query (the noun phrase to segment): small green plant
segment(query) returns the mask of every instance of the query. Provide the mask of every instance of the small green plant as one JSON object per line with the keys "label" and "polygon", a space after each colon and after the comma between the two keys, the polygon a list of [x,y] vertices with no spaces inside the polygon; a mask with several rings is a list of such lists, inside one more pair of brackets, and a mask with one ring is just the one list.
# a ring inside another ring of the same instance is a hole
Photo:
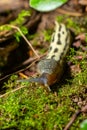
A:
{"label": "small green plant", "polygon": [[74,57],[76,53],[75,49],[74,48],[70,48],[69,56],[68,54],[67,56],[67,60],[73,63],[77,63],[76,59]]}
{"label": "small green plant", "polygon": [[[22,26],[21,25],[20,29],[23,34],[23,35],[27,35],[28,33],[28,29],[26,27]],[[14,35],[15,39],[16,37],[17,42],[20,42],[20,39],[21,35],[19,31],[16,31]]]}
{"label": "small green plant", "polygon": [[18,76],[16,75],[12,75],[8,81],[9,82],[5,82],[3,86],[3,88],[7,89],[7,91],[11,90],[11,89],[15,88],[16,83],[15,85],[16,82],[13,82],[17,80]]}
{"label": "small green plant", "polygon": [[10,23],[10,24],[15,25],[17,25],[22,26],[23,22],[24,24],[25,18],[26,17],[31,15],[31,12],[26,10],[22,10],[18,15],[17,19],[11,22]]}
{"label": "small green plant", "polygon": [[[28,34],[28,30],[24,25],[23,27],[24,20],[25,22],[25,17],[30,16],[30,11],[22,10],[18,16],[17,19],[11,22],[7,25],[4,25],[0,26],[0,31],[7,31],[8,29],[8,31],[12,30],[12,27],[10,25],[19,27],[21,31],[24,35]],[[16,31],[14,34],[15,37],[18,42],[20,41],[21,34],[19,33],[21,32]]]}
{"label": "small green plant", "polygon": [[87,119],[83,121],[80,125],[80,130],[87,130]]}
{"label": "small green plant", "polygon": [[[10,24],[14,25],[19,26],[19,27],[21,31],[24,35],[28,34],[28,31],[26,27],[24,25],[23,27],[24,20],[25,22],[25,17],[32,15],[30,13],[30,11],[28,11],[22,10],[20,14],[19,14],[17,19],[11,22]],[[14,35],[17,41],[19,42],[20,40],[21,35],[20,32],[16,31],[16,33]]]}
{"label": "small green plant", "polygon": [[42,32],[44,33],[44,41],[49,41],[50,43],[51,37],[52,33],[51,35],[52,31],[50,30]]}
{"label": "small green plant", "polygon": [[43,0],[45,1],[41,0],[30,0],[30,6],[35,9],[39,11],[43,11],[41,12],[45,11],[43,12],[51,11],[55,9],[68,1],[69,0]]}

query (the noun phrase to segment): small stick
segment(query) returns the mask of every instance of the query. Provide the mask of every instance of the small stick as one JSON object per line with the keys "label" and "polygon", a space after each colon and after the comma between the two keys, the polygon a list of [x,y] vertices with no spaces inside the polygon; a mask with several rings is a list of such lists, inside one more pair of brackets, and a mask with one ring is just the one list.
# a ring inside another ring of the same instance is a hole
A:
{"label": "small stick", "polygon": [[19,75],[24,78],[27,79],[28,79],[28,76],[27,76],[21,72],[19,72]]}
{"label": "small stick", "polygon": [[83,13],[73,12],[67,11],[63,9],[59,8],[58,9],[57,11],[62,14],[66,14],[69,15],[74,16],[77,17],[75,16],[79,17],[85,15]]}
{"label": "small stick", "polygon": [[36,58],[32,58],[30,61],[29,59],[22,63],[22,65],[26,65],[28,63],[33,62],[31,64],[24,69],[22,69],[18,71],[15,72],[17,72],[24,71],[22,70],[29,69],[32,65],[33,67],[34,62],[35,63],[45,56],[46,56],[47,52],[46,53],[40,56],[39,59],[35,57]]}
{"label": "small stick", "polygon": [[19,87],[15,89],[13,89],[13,90],[1,95],[0,94],[0,98],[2,98],[7,95],[11,93],[15,92],[27,86],[22,86],[20,87]]}
{"label": "small stick", "polygon": [[14,25],[5,24],[7,25],[5,26],[8,26],[12,28],[17,30],[19,32],[26,42],[30,47],[36,56],[39,58],[39,56],[34,49],[31,44],[24,35],[20,29],[20,28]]}
{"label": "small stick", "polygon": [[81,112],[81,110],[77,110],[79,111],[75,112],[71,118],[71,119],[64,129],[65,130],[69,130],[69,129],[77,117]]}
{"label": "small stick", "polygon": [[87,111],[87,105],[86,105],[83,107],[79,110],[78,110],[72,115],[71,119],[64,129],[65,130],[69,130],[69,129],[77,117],[80,113],[86,113]]}

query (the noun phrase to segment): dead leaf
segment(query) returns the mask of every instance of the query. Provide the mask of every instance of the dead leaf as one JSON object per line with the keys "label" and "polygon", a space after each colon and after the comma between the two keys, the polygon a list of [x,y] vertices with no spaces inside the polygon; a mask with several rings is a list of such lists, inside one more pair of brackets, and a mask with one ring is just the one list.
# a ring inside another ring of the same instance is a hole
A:
{"label": "dead leaf", "polygon": [[79,40],[73,43],[73,45],[74,47],[79,48],[81,45],[81,41]]}
{"label": "dead leaf", "polygon": [[78,40],[78,39],[82,41],[85,41],[86,37],[84,33],[82,34],[80,34],[74,39]]}
{"label": "dead leaf", "polygon": [[80,65],[78,64],[76,65],[74,65],[70,66],[71,72],[74,74],[80,73],[81,71]]}

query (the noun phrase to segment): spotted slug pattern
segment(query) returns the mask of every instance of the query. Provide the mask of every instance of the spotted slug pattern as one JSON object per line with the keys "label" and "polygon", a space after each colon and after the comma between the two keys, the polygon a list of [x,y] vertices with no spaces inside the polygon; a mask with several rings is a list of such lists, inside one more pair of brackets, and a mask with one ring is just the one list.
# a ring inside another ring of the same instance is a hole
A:
{"label": "spotted slug pattern", "polygon": [[55,21],[56,26],[55,27],[55,31],[52,36],[50,48],[49,47],[49,52],[46,58],[47,59],[53,59],[57,61],[58,62],[59,60],[59,62],[63,60],[64,56],[65,57],[68,50],[70,46],[71,42],[71,36],[70,32],[66,27],[64,24],[59,24],[56,22]]}
{"label": "spotted slug pattern", "polygon": [[[63,24],[59,24],[58,22],[55,22],[55,26],[56,24],[54,32],[52,36],[51,42],[47,56],[39,62],[37,66],[37,70],[40,75],[40,77],[34,78],[29,79],[28,81],[33,82],[38,82],[44,84],[44,86],[48,86],[53,84],[57,81],[60,80],[61,76],[63,72],[63,69],[65,64],[64,64],[67,53],[69,50],[70,46],[72,42],[72,36],[70,30],[66,28],[67,27]],[[23,79],[22,81],[24,81]]]}

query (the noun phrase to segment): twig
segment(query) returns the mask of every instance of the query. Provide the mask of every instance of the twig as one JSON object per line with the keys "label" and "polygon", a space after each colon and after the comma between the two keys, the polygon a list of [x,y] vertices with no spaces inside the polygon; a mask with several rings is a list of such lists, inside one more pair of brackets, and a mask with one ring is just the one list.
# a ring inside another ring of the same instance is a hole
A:
{"label": "twig", "polygon": [[20,87],[19,87],[15,89],[13,89],[13,90],[1,95],[0,94],[0,98],[2,98],[7,95],[11,93],[15,92],[27,86],[22,86]]}
{"label": "twig", "polygon": [[69,130],[69,129],[77,117],[81,112],[81,110],[77,110],[79,111],[75,112],[71,118],[71,119],[64,129],[65,130]]}
{"label": "twig", "polygon": [[64,129],[65,130],[69,130],[69,129],[77,117],[80,113],[86,113],[87,111],[87,105],[86,105],[79,110],[76,111],[78,112],[75,112],[71,118],[71,119]]}
{"label": "twig", "polygon": [[46,56],[47,52],[46,53],[42,55],[38,58],[37,57],[29,59],[23,62],[22,65],[25,65],[30,63],[31,61],[32,63],[24,69],[22,69],[18,71],[15,72],[17,73],[26,69],[28,69],[35,63],[45,56]]}
{"label": "twig", "polygon": [[19,32],[26,42],[30,47],[36,56],[39,58],[39,56],[34,49],[31,44],[24,35],[20,29],[20,28],[14,25],[6,24],[6,26],[8,26],[12,28],[17,30]]}
{"label": "twig", "polygon": [[21,76],[23,78],[28,79],[28,76],[24,74],[21,72],[19,72],[19,76]]}
{"label": "twig", "polygon": [[[31,67],[34,63],[38,61],[45,56],[46,56],[47,52],[46,53],[40,56],[39,55],[39,59],[37,58],[31,59],[31,61],[32,63],[28,66],[25,68],[27,69]],[[26,64],[28,60],[22,63],[24,64],[21,65],[25,65],[25,62]],[[22,70],[21,69],[21,71],[22,71]]]}
{"label": "twig", "polygon": [[59,8],[58,9],[57,11],[60,13],[69,15],[77,17],[76,16],[78,17],[83,16],[83,13],[73,12],[67,11],[63,9]]}

